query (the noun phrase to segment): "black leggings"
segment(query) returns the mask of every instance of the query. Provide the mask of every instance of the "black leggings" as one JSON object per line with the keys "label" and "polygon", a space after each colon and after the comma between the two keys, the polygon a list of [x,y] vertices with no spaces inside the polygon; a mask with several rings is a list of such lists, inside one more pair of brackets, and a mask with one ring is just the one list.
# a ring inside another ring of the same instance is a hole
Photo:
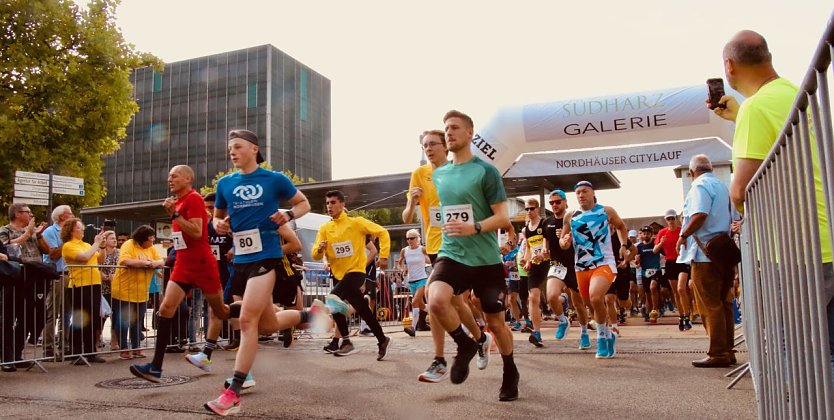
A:
{"label": "black leggings", "polygon": [[[331,293],[337,296],[351,305],[359,315],[367,324],[379,342],[382,342],[385,338],[384,334],[380,325],[364,298],[360,290],[365,281],[365,272],[353,272],[345,275],[343,279],[338,282]],[[332,315],[342,337],[345,339],[349,337],[349,330],[346,315],[339,313]]]}

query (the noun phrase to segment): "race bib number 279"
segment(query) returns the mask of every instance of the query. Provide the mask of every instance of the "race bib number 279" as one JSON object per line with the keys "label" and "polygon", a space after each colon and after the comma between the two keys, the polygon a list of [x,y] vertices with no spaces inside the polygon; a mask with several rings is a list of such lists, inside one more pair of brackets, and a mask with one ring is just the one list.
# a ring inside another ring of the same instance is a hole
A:
{"label": "race bib number 279", "polygon": [[443,212],[443,223],[448,223],[454,221],[459,221],[467,223],[471,223],[475,222],[472,206],[471,204],[463,204],[459,205],[455,205],[443,206],[442,210]]}

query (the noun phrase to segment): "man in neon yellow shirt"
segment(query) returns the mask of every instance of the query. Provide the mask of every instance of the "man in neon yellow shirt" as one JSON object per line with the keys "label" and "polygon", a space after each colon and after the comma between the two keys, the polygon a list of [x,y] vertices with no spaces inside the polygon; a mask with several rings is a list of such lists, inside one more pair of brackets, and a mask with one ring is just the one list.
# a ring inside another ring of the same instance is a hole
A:
{"label": "man in neon yellow shirt", "polygon": [[317,260],[327,257],[336,284],[328,298],[328,306],[334,305],[341,310],[331,311],[342,338],[341,346],[333,355],[338,356],[347,356],[354,353],[355,349],[349,339],[349,330],[346,316],[347,306],[344,301],[350,304],[368,325],[378,341],[378,362],[385,358],[391,338],[385,336],[379,323],[364,299],[360,289],[365,282],[367,259],[365,252],[367,234],[379,238],[380,245],[379,256],[379,268],[383,269],[387,268],[390,249],[390,235],[384,228],[362,217],[349,217],[345,209],[345,195],[340,191],[335,190],[326,192],[326,208],[332,219],[320,226],[312,252],[312,257]]}
{"label": "man in neon yellow shirt", "polygon": [[[729,189],[732,201],[742,213],[746,194],[746,188],[775,143],[789,115],[798,91],[797,87],[778,75],[772,64],[772,58],[765,39],[756,32],[746,30],[738,33],[726,44],[723,54],[726,77],[731,87],[747,98],[740,106],[733,96],[724,96],[720,101],[726,108],[715,108],[714,112],[721,117],[736,123],[733,144],[734,175]],[[834,353],[834,269],[832,263],[832,250],[816,142],[812,136],[811,152],[814,172],[815,190],[824,278],[827,306],[830,350]]]}

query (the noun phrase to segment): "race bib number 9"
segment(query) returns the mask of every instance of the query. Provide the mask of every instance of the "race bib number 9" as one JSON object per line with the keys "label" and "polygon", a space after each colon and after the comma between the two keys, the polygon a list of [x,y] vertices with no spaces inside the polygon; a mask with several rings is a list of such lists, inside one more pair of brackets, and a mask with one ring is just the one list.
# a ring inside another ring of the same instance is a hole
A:
{"label": "race bib number 9", "polygon": [[566,267],[561,264],[556,264],[558,265],[551,266],[550,271],[549,269],[548,277],[555,277],[561,280],[564,280],[566,276],[567,272],[567,267]]}
{"label": "race bib number 9", "polygon": [[178,251],[182,250],[187,249],[187,245],[185,242],[183,235],[181,231],[172,232],[171,237],[174,249]]}
{"label": "race bib number 9", "polygon": [[263,251],[263,247],[260,235],[260,232],[258,228],[239,232],[233,234],[234,238],[235,252],[236,255],[246,255]]}
{"label": "race bib number 9", "polygon": [[441,210],[439,206],[434,206],[429,208],[430,224],[431,227],[440,227],[442,224],[442,219]]}
{"label": "race bib number 9", "polygon": [[443,223],[448,223],[454,221],[459,221],[467,223],[475,223],[473,210],[471,204],[463,204],[461,205],[457,205],[443,206]]}
{"label": "race bib number 9", "polygon": [[354,252],[351,241],[344,241],[342,242],[334,243],[332,246],[334,252],[337,259],[351,257],[354,255]]}
{"label": "race bib number 9", "polygon": [[220,262],[220,249],[219,245],[210,245],[210,247],[212,254],[218,262],[219,260]]}

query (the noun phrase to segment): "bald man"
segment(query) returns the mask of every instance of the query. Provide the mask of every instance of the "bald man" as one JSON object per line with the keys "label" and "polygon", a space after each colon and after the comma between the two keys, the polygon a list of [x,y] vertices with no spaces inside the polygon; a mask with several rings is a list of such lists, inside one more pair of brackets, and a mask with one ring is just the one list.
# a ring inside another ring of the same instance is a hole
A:
{"label": "bald man", "polygon": [[190,166],[178,165],[169,170],[168,183],[171,192],[175,197],[167,197],[163,205],[171,220],[173,229],[172,237],[173,247],[176,253],[174,268],[166,287],[164,297],[159,309],[159,322],[154,357],[151,363],[130,366],[130,370],[135,376],[154,382],[160,382],[162,366],[166,348],[170,341],[172,320],[176,310],[188,292],[195,287],[201,288],[210,307],[209,323],[204,351],[195,355],[186,356],[187,361],[205,371],[210,370],[212,352],[216,347],[216,343],[221,327],[220,320],[229,317],[229,307],[223,303],[222,290],[217,263],[209,245],[207,224],[210,217],[205,209],[202,196],[192,188],[194,173]]}

